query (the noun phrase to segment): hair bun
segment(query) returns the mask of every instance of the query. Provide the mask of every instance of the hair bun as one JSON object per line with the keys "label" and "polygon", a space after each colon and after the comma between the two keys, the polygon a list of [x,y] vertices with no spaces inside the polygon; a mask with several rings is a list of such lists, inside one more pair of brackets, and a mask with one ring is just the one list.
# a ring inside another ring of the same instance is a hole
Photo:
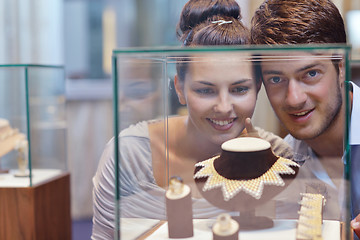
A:
{"label": "hair bun", "polygon": [[177,35],[181,38],[182,33],[185,33],[206,20],[215,16],[219,16],[230,17],[240,20],[241,18],[241,12],[240,7],[235,0],[189,0],[185,5],[182,11],[179,23],[177,29]]}

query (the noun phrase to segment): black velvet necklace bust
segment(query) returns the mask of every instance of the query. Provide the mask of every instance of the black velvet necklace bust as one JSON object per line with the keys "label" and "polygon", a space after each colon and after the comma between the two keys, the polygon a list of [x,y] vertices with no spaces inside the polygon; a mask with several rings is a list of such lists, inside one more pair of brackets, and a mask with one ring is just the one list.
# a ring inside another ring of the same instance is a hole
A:
{"label": "black velvet necklace bust", "polygon": [[[213,205],[226,210],[233,211],[240,211],[242,215],[249,215],[248,212],[267,202],[286,188],[296,176],[299,169],[299,165],[292,161],[281,157],[275,156],[271,149],[271,144],[262,139],[250,137],[242,137],[227,141],[222,146],[222,151],[220,155],[196,164],[194,178],[196,185],[203,197]],[[249,216],[247,216],[246,222],[250,224]],[[244,222],[239,226],[244,229]],[[262,227],[266,227],[266,223],[262,223]],[[246,227],[246,229],[253,229],[253,227]],[[258,218],[253,221],[260,221]]]}
{"label": "black velvet necklace bust", "polygon": [[259,177],[268,171],[278,159],[272,152],[270,148],[254,152],[235,152],[223,150],[221,154],[218,158],[214,160],[214,167],[217,173],[224,177],[228,179],[237,180],[246,180],[253,179]]}

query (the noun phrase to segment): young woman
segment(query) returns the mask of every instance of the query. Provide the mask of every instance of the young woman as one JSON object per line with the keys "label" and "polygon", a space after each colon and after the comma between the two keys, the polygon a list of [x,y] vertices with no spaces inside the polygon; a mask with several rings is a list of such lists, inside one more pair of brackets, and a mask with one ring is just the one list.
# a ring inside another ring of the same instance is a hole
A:
{"label": "young woman", "polygon": [[[168,154],[164,148],[164,124],[162,120],[141,122],[126,129],[120,133],[120,151],[121,155],[120,172],[120,190],[121,198],[120,202],[121,216],[160,219],[166,219],[164,194],[168,179],[166,175],[165,159],[169,159],[168,168],[169,176],[179,175],[192,189],[194,218],[202,218],[215,217],[222,211],[212,206],[198,194],[193,180],[194,166],[197,162],[207,159],[219,153],[223,142],[241,135],[245,128],[245,119],[252,117],[261,83],[255,81],[254,72],[250,59],[251,55],[236,55],[223,58],[216,55],[202,55],[200,61],[191,62],[185,61],[178,63],[175,85],[180,104],[186,105],[188,114],[184,116],[175,116],[168,119]],[[249,32],[241,22],[240,8],[235,0],[202,1],[196,0],[191,0],[184,6],[180,20],[178,32],[184,46],[235,45],[242,45],[249,43]],[[114,141],[110,140],[101,159],[98,170],[93,180],[94,186],[94,199],[93,238],[98,239],[113,237],[115,204],[114,199],[115,192],[114,165]],[[258,128],[258,134],[271,143],[276,154],[283,155],[288,151],[287,145],[282,145],[282,139]]]}

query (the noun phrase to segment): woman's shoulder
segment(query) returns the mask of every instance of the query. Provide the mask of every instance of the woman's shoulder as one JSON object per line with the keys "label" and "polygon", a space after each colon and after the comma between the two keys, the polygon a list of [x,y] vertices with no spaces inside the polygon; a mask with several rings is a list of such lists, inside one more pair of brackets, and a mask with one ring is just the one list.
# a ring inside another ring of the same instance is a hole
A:
{"label": "woman's shoulder", "polygon": [[119,137],[127,137],[131,136],[138,137],[143,137],[148,138],[149,136],[148,125],[149,121],[143,121],[135,124],[133,124],[126,128],[121,131]]}
{"label": "woman's shoulder", "polygon": [[148,124],[148,131],[152,142],[153,141],[160,141],[163,145],[163,142],[164,136],[170,134],[174,136],[178,136],[179,134],[177,133],[185,131],[184,130],[184,119],[186,119],[186,117],[182,116],[172,116],[164,120],[157,120],[149,121]]}
{"label": "woman's shoulder", "polygon": [[165,132],[166,127],[166,123],[172,122],[172,121],[177,118],[170,118],[166,120],[168,121],[164,121],[164,119],[155,119],[151,120],[143,121],[133,124],[126,128],[121,131],[119,136],[122,137],[127,137],[132,136],[149,138],[149,131],[152,131],[157,133],[161,133]]}

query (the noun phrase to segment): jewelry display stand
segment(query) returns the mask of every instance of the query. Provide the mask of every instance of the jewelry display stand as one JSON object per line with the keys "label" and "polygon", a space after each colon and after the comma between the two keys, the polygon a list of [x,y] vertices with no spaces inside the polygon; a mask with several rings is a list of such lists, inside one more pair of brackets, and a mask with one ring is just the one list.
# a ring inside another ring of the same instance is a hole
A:
{"label": "jewelry display stand", "polygon": [[172,177],[170,180],[169,188],[166,193],[166,206],[168,225],[168,230],[169,238],[187,238],[193,236],[193,223],[192,208],[191,191],[189,186],[183,183],[181,179],[177,177]]}
{"label": "jewelry display stand", "polygon": [[[5,119],[0,118],[0,162],[2,157],[16,148],[19,143],[25,139],[25,135],[21,133],[16,129],[12,129],[10,126],[9,122]],[[0,173],[6,173],[9,171],[6,169],[2,169],[0,164]]]}
{"label": "jewelry display stand", "polygon": [[239,230],[239,225],[237,221],[233,220],[229,214],[225,213],[224,214],[220,214],[217,218],[217,219],[212,228],[213,238],[213,240],[238,240]]}
{"label": "jewelry display stand", "polygon": [[249,230],[267,228],[273,227],[273,221],[269,218],[255,215],[255,208],[267,202],[285,189],[296,176],[299,169],[299,165],[291,160],[275,156],[272,151],[270,143],[260,138],[246,137],[243,137],[230,140],[222,144],[222,152],[219,156],[197,163],[194,177],[196,185],[205,199],[215,206],[230,211],[236,211],[240,212],[240,217],[232,217],[239,222],[240,228]]}
{"label": "jewelry display stand", "polygon": [[322,231],[323,219],[322,217],[324,204],[325,206],[326,199],[320,194],[302,193],[302,199],[300,202],[301,207],[299,213],[299,218],[297,227],[297,231],[296,238],[300,240],[303,239],[322,239]]}

